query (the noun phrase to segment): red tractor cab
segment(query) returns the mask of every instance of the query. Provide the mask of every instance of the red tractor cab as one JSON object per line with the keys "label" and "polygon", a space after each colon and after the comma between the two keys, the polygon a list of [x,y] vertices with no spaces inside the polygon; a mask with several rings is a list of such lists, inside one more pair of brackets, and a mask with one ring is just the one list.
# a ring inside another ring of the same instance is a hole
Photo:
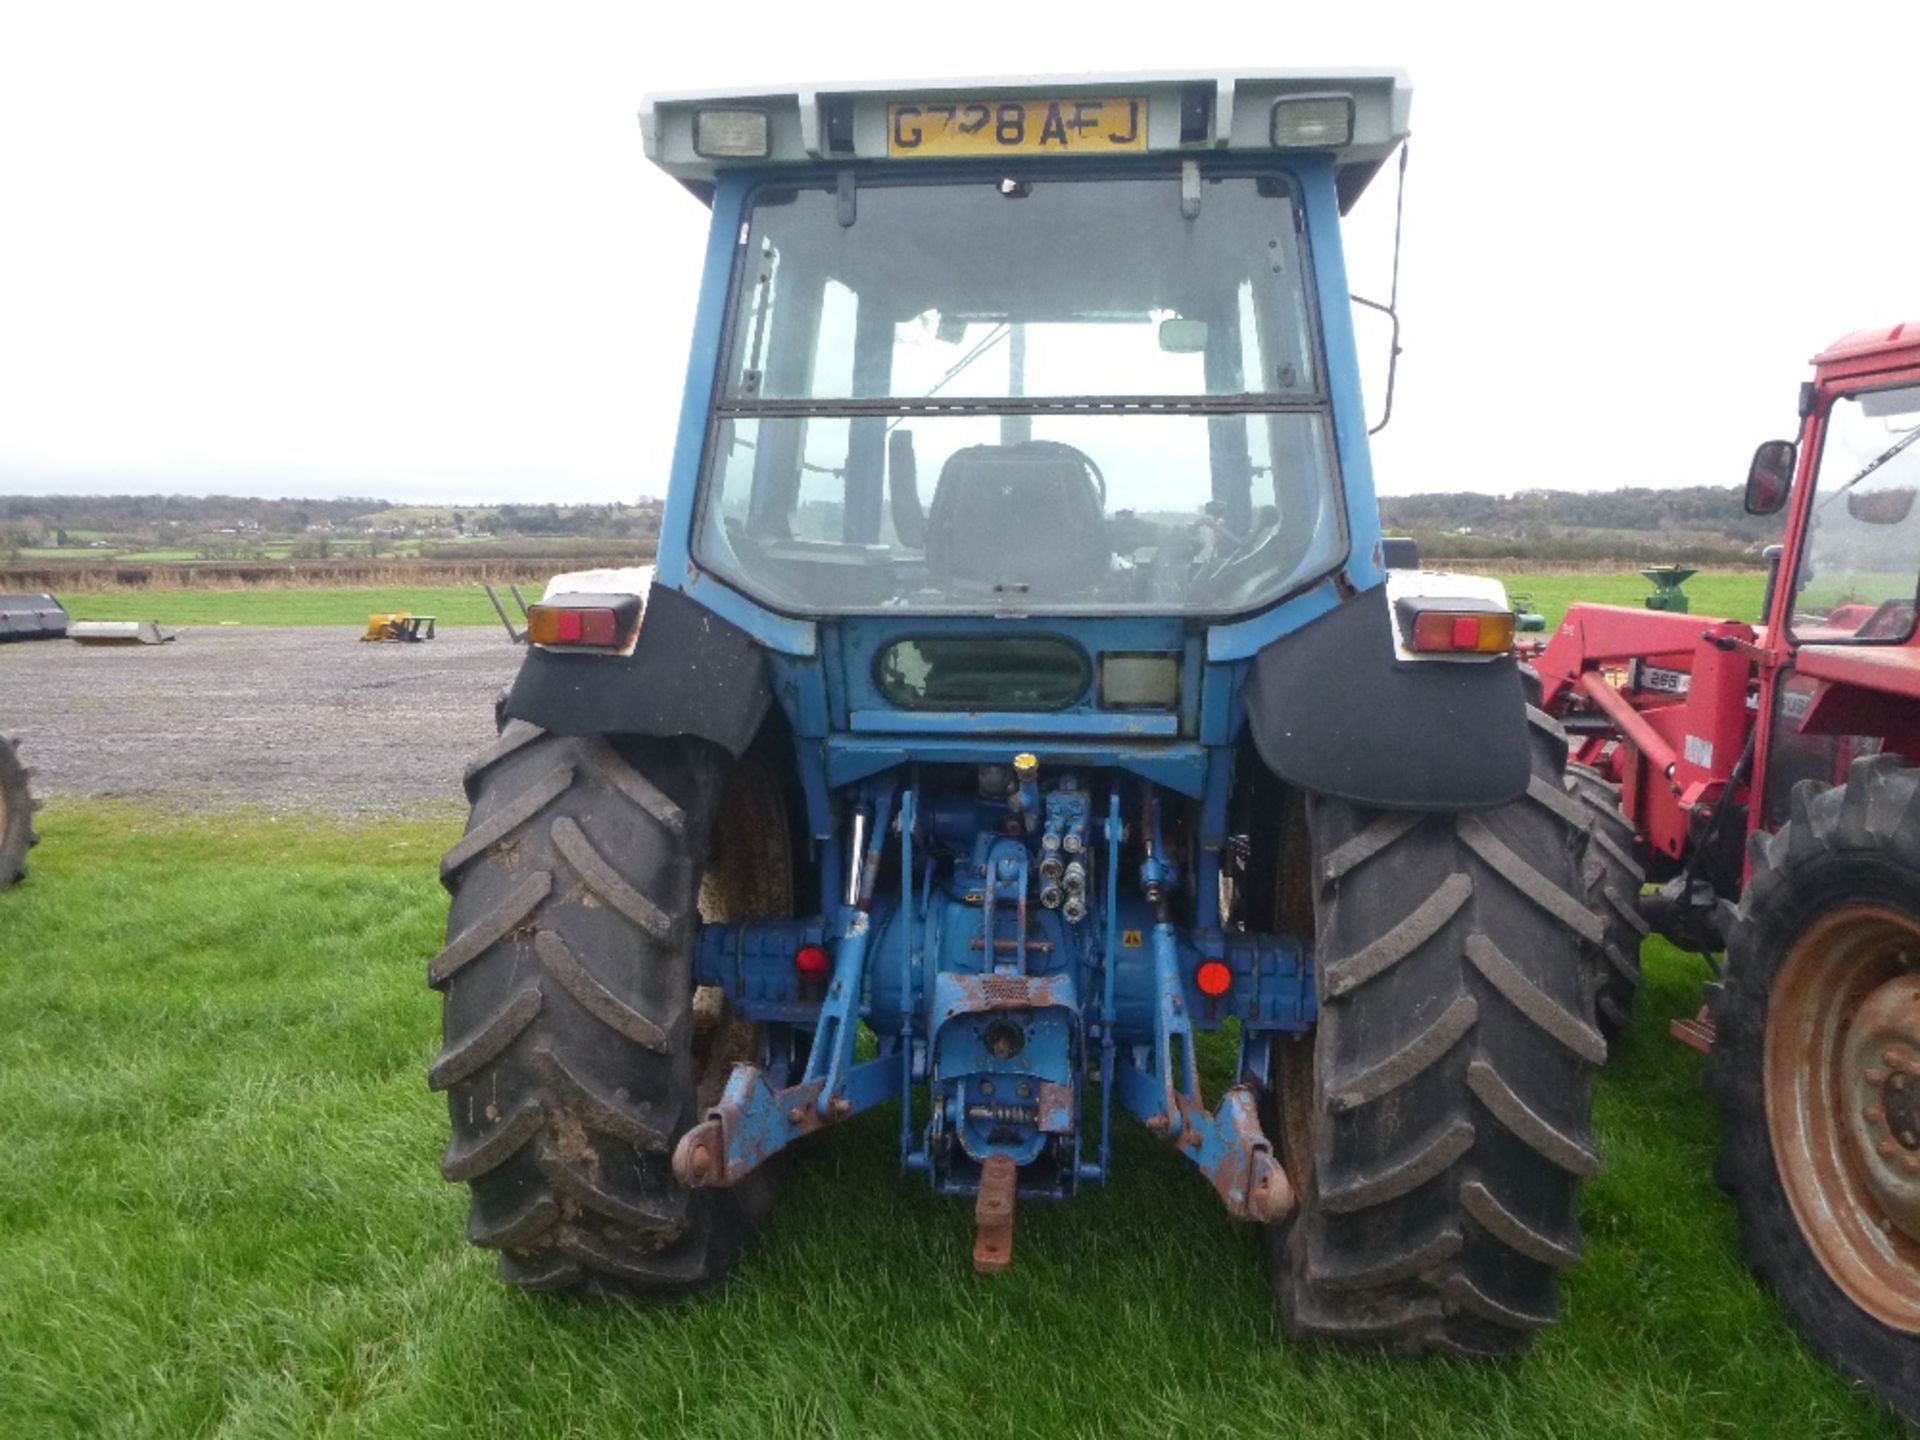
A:
{"label": "red tractor cab", "polygon": [[[1761,624],[1598,605],[1574,605],[1537,658],[1542,706],[1571,732],[1569,789],[1598,816],[1584,863],[1622,915],[1623,952],[1648,928],[1707,955],[1725,950],[1724,966],[1698,1019],[1675,1023],[1676,1034],[1714,1056],[1707,1080],[1723,1115],[1720,1177],[1742,1207],[1748,1257],[1816,1347],[1907,1415],[1920,1417],[1920,768],[1920,640],[1915,629],[1920,579],[1920,321],[1851,334],[1814,358],[1815,377],[1801,387],[1799,439],[1760,445],[1749,472],[1745,505],[1752,514],[1788,512],[1784,543],[1774,550]],[[1622,1021],[1638,966],[1626,954],[1603,982],[1602,1009]],[[1617,786],[1619,817],[1592,798]]]}

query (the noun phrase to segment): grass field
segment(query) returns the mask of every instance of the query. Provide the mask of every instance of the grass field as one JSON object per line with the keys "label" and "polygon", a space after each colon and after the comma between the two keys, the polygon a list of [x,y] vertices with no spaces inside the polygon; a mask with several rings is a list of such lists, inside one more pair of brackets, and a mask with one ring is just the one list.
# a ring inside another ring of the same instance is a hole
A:
{"label": "grass field", "polygon": [[[443,625],[498,625],[498,619],[478,585],[459,586],[208,589],[204,588],[160,588],[64,594],[60,597],[71,614],[80,619],[141,618],[172,626],[235,624],[262,625],[365,625],[367,614],[379,610],[407,610],[436,614]],[[1653,587],[1637,573],[1544,572],[1507,574],[1501,577],[1513,593],[1530,595],[1550,624],[1554,624],[1575,599],[1639,606]],[[1695,613],[1739,619],[1756,618],[1765,578],[1756,571],[1706,571],[1687,583]],[[532,600],[539,588],[522,586],[522,593]]]}
{"label": "grass field", "polygon": [[[1581,601],[1640,607],[1655,587],[1637,572],[1568,572],[1508,573],[1500,576],[1512,594],[1529,594],[1550,625],[1556,624],[1570,604]],[[1766,581],[1762,571],[1703,571],[1685,583],[1694,614],[1749,621],[1757,620]]]}
{"label": "grass field", "polygon": [[[161,588],[63,594],[58,597],[74,619],[154,619],[167,626],[211,626],[220,624],[365,627],[370,612],[403,611],[435,615],[440,626],[499,625],[500,621],[479,585],[455,586],[268,587],[225,589],[197,588]],[[517,609],[503,589],[500,597],[518,623]],[[538,594],[523,584],[520,591],[531,602]]]}
{"label": "grass field", "polygon": [[354,829],[236,817],[183,821],[98,803],[45,811],[33,875],[0,903],[0,1432],[9,1435],[1037,1435],[1401,1437],[1870,1436],[1894,1433],[1880,1413],[1809,1356],[1738,1262],[1733,1213],[1709,1179],[1713,1121],[1697,1087],[1698,1058],[1665,1038],[1665,1020],[1697,1004],[1698,962],[1653,945],[1644,1013],[1599,1093],[1607,1172],[1586,1190],[1587,1259],[1566,1285],[1565,1320],[1525,1360],[1495,1367],[1362,1358],[1276,1341],[1256,1244],[1181,1160],[1126,1124],[1115,1186],[1063,1206],[1022,1208],[1013,1271],[989,1283],[969,1273],[970,1209],[895,1173],[891,1120],[879,1113],[809,1141],[769,1228],[728,1287],[691,1303],[649,1308],[533,1300],[504,1290],[462,1238],[463,1196],[436,1176],[445,1113],[422,1079],[437,1038],[437,1003],[422,981],[445,915],[433,863],[450,830],[416,823]]}

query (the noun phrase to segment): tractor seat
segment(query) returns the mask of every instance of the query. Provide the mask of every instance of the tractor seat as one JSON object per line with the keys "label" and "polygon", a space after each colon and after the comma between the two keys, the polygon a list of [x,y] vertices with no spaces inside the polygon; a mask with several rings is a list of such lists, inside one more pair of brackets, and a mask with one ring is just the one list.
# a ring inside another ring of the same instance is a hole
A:
{"label": "tractor seat", "polygon": [[1104,511],[1104,482],[1092,461],[1077,448],[1052,441],[1027,441],[1010,444],[970,446],[954,453],[942,468],[927,519],[925,551],[931,583],[948,591],[978,590],[1036,598],[1064,598],[1084,594],[1098,585],[1111,568],[1111,554]]}

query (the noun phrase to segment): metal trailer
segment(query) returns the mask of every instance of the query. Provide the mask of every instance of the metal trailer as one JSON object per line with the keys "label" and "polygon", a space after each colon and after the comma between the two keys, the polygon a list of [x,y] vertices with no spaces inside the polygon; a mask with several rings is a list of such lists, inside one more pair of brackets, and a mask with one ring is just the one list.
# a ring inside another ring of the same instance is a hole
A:
{"label": "metal trailer", "polygon": [[[724,1274],[773,1195],[772,1159],[816,1132],[896,1102],[902,1179],[971,1203],[979,1270],[1011,1262],[1017,1210],[1122,1180],[1112,1128],[1128,1115],[1191,1162],[1230,1216],[1259,1225],[1287,1330],[1356,1344],[1486,1355],[1514,1351],[1556,1316],[1558,1276],[1580,1256],[1576,1193],[1598,1166],[1590,1122],[1604,925],[1578,888],[1587,821],[1563,787],[1564,733],[1524,699],[1508,598],[1494,581],[1388,567],[1371,472],[1340,218],[1406,139],[1411,92],[1397,73],[1344,71],[1039,78],[656,97],[641,115],[647,150],[712,216],[657,566],[556,579],[527,614],[528,654],[501,711],[500,741],[467,771],[472,821],[441,867],[453,906],[430,981],[443,992],[444,1047],[429,1072],[453,1123],[442,1173],[471,1188],[469,1234],[522,1287],[681,1291]],[[1202,1094],[1196,1045],[1221,1030],[1237,1058],[1223,1093]]]}
{"label": "metal trailer", "polygon": [[69,619],[63,607],[50,593],[0,595],[0,643],[28,640],[63,638],[68,632]]}
{"label": "metal trailer", "polygon": [[1676,1036],[1713,1056],[1707,1079],[1723,1121],[1719,1176],[1741,1206],[1748,1259],[1816,1348],[1911,1419],[1920,1419],[1920,972],[1920,641],[1914,625],[1920,554],[1920,324],[1850,334],[1819,355],[1799,397],[1800,439],[1761,445],[1748,474],[1747,510],[1788,515],[1784,545],[1775,548],[1761,623],[1598,605],[1574,605],[1537,659],[1543,706],[1569,729],[1580,790],[1610,842],[1590,854],[1590,893],[1610,911],[1612,972],[1602,1006],[1623,1024],[1638,980],[1638,938],[1651,927],[1685,948],[1726,956],[1699,1016],[1675,1024]]}

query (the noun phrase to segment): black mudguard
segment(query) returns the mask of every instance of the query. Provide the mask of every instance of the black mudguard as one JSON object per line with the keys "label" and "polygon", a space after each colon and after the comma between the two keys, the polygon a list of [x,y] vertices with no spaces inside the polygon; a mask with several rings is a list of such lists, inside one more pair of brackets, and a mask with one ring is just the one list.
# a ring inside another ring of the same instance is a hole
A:
{"label": "black mudguard", "polygon": [[764,654],[749,634],[677,591],[657,586],[648,593],[637,646],[631,656],[561,653],[532,646],[505,700],[504,714],[561,735],[622,734],[668,737],[686,735],[707,739],[738,757],[750,745],[773,700]]}
{"label": "black mudguard", "polygon": [[1386,591],[1378,587],[1359,595],[1311,624],[1270,644],[1255,656],[1243,693],[1255,750],[1273,773],[1292,786],[1377,808],[1441,811],[1484,809],[1508,803],[1525,792],[1530,772],[1525,701],[1516,661],[1509,655],[1484,663],[1402,662],[1395,657]]}

